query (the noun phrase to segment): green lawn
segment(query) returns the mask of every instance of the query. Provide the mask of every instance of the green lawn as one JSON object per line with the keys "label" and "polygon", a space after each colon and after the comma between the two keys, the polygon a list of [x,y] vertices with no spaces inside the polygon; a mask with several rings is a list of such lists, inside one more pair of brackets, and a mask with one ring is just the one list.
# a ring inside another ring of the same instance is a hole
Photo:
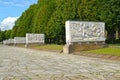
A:
{"label": "green lawn", "polygon": [[120,44],[109,44],[109,46],[120,46]]}
{"label": "green lawn", "polygon": [[[31,45],[30,48],[37,49],[50,50],[63,50],[63,47],[64,45],[51,44],[46,44],[48,45]],[[20,47],[23,47],[24,49],[25,45],[23,44],[19,45],[16,46]]]}
{"label": "green lawn", "polygon": [[108,54],[113,55],[120,56],[120,48],[112,47],[108,47],[110,48],[105,48],[93,50],[88,51],[86,51],[90,53],[101,54]]}
{"label": "green lawn", "polygon": [[[119,44],[110,44],[108,45],[113,47],[111,47],[99,49],[87,51],[84,52],[99,54],[108,54],[113,55],[120,56],[120,48]],[[43,45],[39,46],[38,45],[34,46],[32,46],[33,49],[37,49],[50,50],[63,50],[63,47],[64,45],[48,44],[47,45]],[[21,47],[24,47],[22,44]],[[116,46],[117,46],[117,47],[116,48]]]}
{"label": "green lawn", "polygon": [[63,50],[63,45],[50,44],[46,45],[40,46],[35,46],[33,47],[39,49],[43,49],[54,50]]}

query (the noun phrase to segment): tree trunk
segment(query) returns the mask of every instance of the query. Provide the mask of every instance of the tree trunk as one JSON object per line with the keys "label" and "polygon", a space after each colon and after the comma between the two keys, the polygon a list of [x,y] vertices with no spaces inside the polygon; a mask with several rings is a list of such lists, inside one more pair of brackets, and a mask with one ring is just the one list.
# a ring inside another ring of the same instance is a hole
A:
{"label": "tree trunk", "polygon": [[120,27],[118,30],[118,39],[120,39]]}
{"label": "tree trunk", "polygon": [[107,36],[107,40],[108,40],[112,43],[114,43],[115,39],[115,30],[114,29],[110,29],[109,31],[108,29]]}

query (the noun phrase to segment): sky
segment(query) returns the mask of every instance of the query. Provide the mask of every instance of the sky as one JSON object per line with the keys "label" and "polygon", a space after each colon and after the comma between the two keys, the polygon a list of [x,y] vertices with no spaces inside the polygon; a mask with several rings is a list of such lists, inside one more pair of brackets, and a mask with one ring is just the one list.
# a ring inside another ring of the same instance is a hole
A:
{"label": "sky", "polygon": [[23,12],[31,5],[37,3],[37,0],[0,0],[0,27],[3,31],[6,30],[12,29],[14,25],[14,22],[21,16],[22,12]]}

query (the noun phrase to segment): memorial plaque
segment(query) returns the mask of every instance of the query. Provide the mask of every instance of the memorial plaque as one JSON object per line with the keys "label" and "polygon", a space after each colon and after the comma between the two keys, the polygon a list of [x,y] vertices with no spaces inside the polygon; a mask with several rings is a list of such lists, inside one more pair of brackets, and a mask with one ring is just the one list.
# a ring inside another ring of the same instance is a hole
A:
{"label": "memorial plaque", "polygon": [[15,44],[20,43],[26,43],[26,37],[14,37],[14,42]]}
{"label": "memorial plaque", "polygon": [[37,34],[27,33],[26,36],[26,44],[33,43],[40,43],[44,44],[44,40],[45,38],[44,34]]}
{"label": "memorial plaque", "polygon": [[103,41],[104,43],[105,39],[105,23],[103,22],[92,22],[78,21],[66,21],[65,26],[66,24],[66,43],[70,44],[75,42],[79,42],[77,43],[82,42],[88,42]]}
{"label": "memorial plaque", "polygon": [[10,44],[14,44],[14,39],[8,39],[7,43]]}
{"label": "memorial plaque", "polygon": [[4,40],[3,43],[5,46],[7,42],[7,40]]}
{"label": "memorial plaque", "polygon": [[7,39],[9,40],[5,40],[4,39],[3,44],[7,45],[12,44],[14,44],[14,39]]}

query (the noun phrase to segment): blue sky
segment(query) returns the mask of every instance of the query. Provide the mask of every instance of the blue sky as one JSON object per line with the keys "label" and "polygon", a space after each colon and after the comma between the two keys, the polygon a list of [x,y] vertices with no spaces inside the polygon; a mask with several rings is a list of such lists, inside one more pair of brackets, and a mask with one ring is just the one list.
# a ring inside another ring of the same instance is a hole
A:
{"label": "blue sky", "polygon": [[23,12],[32,4],[37,3],[37,0],[0,0],[0,27],[3,27],[2,23],[4,22],[4,25],[7,18],[7,22],[9,22],[8,19],[9,17],[9,20],[12,19],[11,22],[13,19],[11,18],[14,18],[15,21],[22,13]]}

